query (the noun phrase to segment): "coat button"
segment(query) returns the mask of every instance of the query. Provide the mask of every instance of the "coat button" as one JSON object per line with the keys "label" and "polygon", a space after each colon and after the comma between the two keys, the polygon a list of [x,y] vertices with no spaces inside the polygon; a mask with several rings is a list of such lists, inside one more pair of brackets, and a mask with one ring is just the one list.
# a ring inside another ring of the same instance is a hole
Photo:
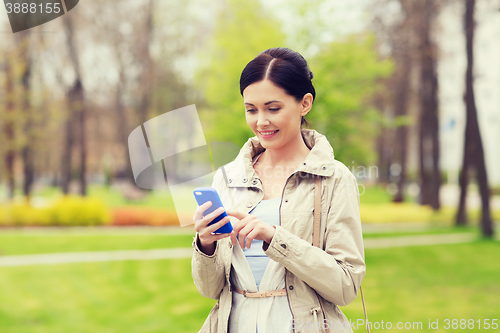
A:
{"label": "coat button", "polygon": [[245,183],[247,182],[247,178],[243,178],[242,182],[243,180],[243,183]]}
{"label": "coat button", "polygon": [[305,166],[306,164],[306,162],[301,163]]}
{"label": "coat button", "polygon": [[287,246],[285,245],[287,244],[280,244],[282,248],[283,247],[285,250]]}
{"label": "coat button", "polygon": [[288,203],[288,199],[285,199],[285,203]]}
{"label": "coat button", "polygon": [[232,181],[231,177],[229,180],[229,183],[233,182]]}
{"label": "coat button", "polygon": [[324,170],[328,169],[324,166],[321,168]]}
{"label": "coat button", "polygon": [[247,202],[246,207],[248,208],[252,207],[253,203],[251,202]]}
{"label": "coat button", "polygon": [[255,179],[253,181],[252,179],[252,184],[255,185],[259,182]]}
{"label": "coat button", "polygon": [[291,284],[289,287],[289,290],[293,290],[294,288]]}

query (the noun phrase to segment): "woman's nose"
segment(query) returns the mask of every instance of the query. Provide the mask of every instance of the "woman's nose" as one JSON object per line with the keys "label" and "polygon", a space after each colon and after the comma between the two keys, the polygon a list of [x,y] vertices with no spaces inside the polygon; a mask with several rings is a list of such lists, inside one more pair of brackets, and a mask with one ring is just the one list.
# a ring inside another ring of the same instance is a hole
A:
{"label": "woman's nose", "polygon": [[267,126],[269,123],[269,119],[268,121],[267,116],[265,112],[259,112],[258,117],[257,125],[260,126]]}

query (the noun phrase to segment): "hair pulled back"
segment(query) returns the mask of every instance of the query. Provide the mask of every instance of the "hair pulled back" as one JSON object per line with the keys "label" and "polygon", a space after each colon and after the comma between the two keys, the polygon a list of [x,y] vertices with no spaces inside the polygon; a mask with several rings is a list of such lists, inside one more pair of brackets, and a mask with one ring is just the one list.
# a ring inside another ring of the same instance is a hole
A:
{"label": "hair pulled back", "polygon": [[[301,101],[306,93],[311,93],[314,101],[315,97],[315,90],[312,83],[313,74],[310,70],[305,59],[298,52],[285,48],[280,47],[278,48],[271,48],[262,52],[245,66],[240,78],[240,92],[242,96],[245,88],[254,83],[267,79],[286,91],[286,93],[294,97],[297,102]],[[302,116],[301,125],[306,124],[307,126],[307,121]]]}

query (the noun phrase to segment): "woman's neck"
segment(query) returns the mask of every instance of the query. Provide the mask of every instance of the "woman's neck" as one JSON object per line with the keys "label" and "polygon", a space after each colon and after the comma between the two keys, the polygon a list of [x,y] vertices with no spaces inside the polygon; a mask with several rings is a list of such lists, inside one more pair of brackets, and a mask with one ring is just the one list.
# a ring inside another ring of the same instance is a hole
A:
{"label": "woman's neck", "polygon": [[266,149],[262,155],[259,159],[259,162],[267,166],[273,167],[280,167],[293,165],[294,166],[301,162],[306,158],[310,151],[310,150],[303,140],[302,135],[299,135],[296,140],[294,140],[286,145],[277,149]]}

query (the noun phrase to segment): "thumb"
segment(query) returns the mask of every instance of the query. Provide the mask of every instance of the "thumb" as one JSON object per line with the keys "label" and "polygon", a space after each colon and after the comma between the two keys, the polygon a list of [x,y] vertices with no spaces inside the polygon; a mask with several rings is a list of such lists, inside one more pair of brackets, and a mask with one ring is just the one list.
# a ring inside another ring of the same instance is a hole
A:
{"label": "thumb", "polygon": [[242,219],[248,214],[246,214],[240,211],[236,210],[228,210],[226,213],[231,216],[233,216],[241,220]]}

